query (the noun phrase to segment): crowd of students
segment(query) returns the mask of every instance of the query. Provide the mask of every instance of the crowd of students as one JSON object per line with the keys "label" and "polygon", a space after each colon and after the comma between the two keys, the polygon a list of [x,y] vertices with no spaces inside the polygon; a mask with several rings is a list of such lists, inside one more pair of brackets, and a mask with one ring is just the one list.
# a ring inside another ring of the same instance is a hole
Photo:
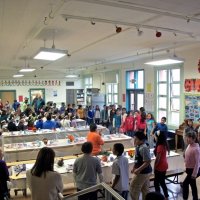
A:
{"label": "crowd of students", "polygon": [[[47,129],[62,128],[73,126],[73,120],[77,118],[84,119],[90,127],[90,131],[87,136],[87,142],[83,144],[82,151],[84,155],[75,161],[73,171],[78,191],[87,188],[96,184],[97,174],[100,180],[103,180],[100,160],[94,156],[98,155],[101,151],[101,147],[104,143],[100,132],[98,132],[96,124],[101,124],[109,129],[111,134],[120,132],[128,135],[134,138],[135,152],[135,163],[131,172],[133,176],[129,187],[129,175],[128,160],[124,155],[124,146],[120,143],[116,143],[113,147],[113,154],[117,156],[112,165],[112,173],[114,176],[111,187],[127,200],[128,192],[133,200],[138,200],[141,191],[144,199],[149,196],[149,177],[153,170],[155,177],[154,184],[156,193],[160,193],[160,187],[162,188],[164,195],[163,199],[168,199],[168,193],[165,181],[165,175],[168,168],[167,158],[166,157],[169,152],[167,140],[168,128],[166,124],[166,117],[162,117],[158,124],[151,113],[146,113],[143,107],[135,111],[128,111],[120,106],[116,110],[115,106],[104,106],[101,111],[99,106],[84,108],[81,106],[69,105],[65,106],[64,102],[58,110],[56,104],[48,103],[42,106],[35,112],[35,107],[28,103],[28,99],[26,97],[22,105],[15,101],[12,107],[4,106],[0,101],[1,111],[0,121],[2,131],[12,131],[29,129],[30,130],[34,128],[41,129]],[[51,149],[45,146],[39,153],[34,166],[31,170],[27,172],[27,178],[32,194],[32,199],[55,199],[55,195],[62,191],[63,186],[60,175],[53,170],[55,152]],[[195,129],[191,127],[191,123],[188,119],[188,123],[184,133],[185,149],[184,157],[185,155],[186,171],[187,175],[183,183],[183,198],[188,200],[189,188],[191,184],[193,199],[198,200],[198,195],[196,183],[196,179],[200,174],[200,154],[198,136],[200,131],[199,127]],[[97,194],[95,192],[86,196],[80,196],[79,199],[88,199],[95,200]],[[150,148],[154,148],[155,160],[155,164],[152,170],[151,161]],[[2,152],[0,152],[0,165],[5,166],[0,169],[5,169],[0,173],[7,173],[5,163],[2,159]],[[37,190],[38,187],[44,190]],[[42,194],[41,191],[47,191]]]}
{"label": "crowd of students", "polygon": [[[165,200],[169,197],[165,181],[165,175],[168,168],[168,165],[166,156],[169,151],[164,132],[157,132],[155,136],[156,144],[154,152],[156,159],[152,170],[151,164],[151,157],[148,145],[146,143],[145,133],[137,131],[134,135],[135,153],[135,161],[131,172],[133,175],[129,186],[129,168],[128,159],[124,153],[124,146],[120,143],[115,143],[112,150],[113,153],[116,157],[113,162],[112,167],[113,180],[112,181],[111,187],[125,199],[127,200],[129,192],[132,200],[139,200],[140,193],[142,192],[142,199],[146,200],[150,199]],[[53,200],[59,192],[62,192],[63,186],[61,179],[61,175],[53,171],[52,167],[55,154],[51,148],[44,147],[39,153],[35,164],[31,170],[27,171],[27,175],[28,185],[32,193],[33,200],[39,199],[43,196],[43,199]],[[93,155],[93,142],[88,141],[83,144],[81,149],[84,155],[76,159],[73,168],[74,177],[78,191],[88,188],[97,184],[97,175],[99,178],[100,182],[102,182],[104,177],[102,173],[101,162],[99,158]],[[189,184],[191,185],[193,198],[194,200],[198,200],[198,193],[196,183],[196,179],[199,175],[200,159],[200,154],[199,145],[196,140],[197,138],[195,132],[188,132],[186,135],[188,145],[185,154],[186,171],[187,175],[183,183],[183,198],[184,200],[188,199],[189,191]],[[97,190],[78,197],[79,200],[97,200]],[[154,169],[155,178],[154,182],[155,192],[151,193],[149,191],[149,177]],[[39,187],[44,189],[45,193],[37,189]],[[160,187],[163,189],[164,197],[161,193]],[[47,186],[47,179],[51,186]],[[47,190],[50,188],[51,192]]]}

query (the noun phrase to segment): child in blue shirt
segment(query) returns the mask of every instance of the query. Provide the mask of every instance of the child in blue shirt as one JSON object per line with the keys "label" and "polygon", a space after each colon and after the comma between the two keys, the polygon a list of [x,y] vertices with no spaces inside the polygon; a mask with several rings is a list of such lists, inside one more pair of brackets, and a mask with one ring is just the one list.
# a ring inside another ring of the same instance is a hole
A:
{"label": "child in blue shirt", "polygon": [[114,116],[114,121],[113,125],[115,128],[115,132],[118,133],[119,131],[119,129],[121,125],[122,118],[119,110],[117,108],[117,111],[115,115]]}
{"label": "child in blue shirt", "polygon": [[166,124],[165,124],[167,119],[165,118],[167,117],[163,117],[162,116],[161,121],[162,122],[158,123],[157,124],[155,127],[153,133],[154,131],[154,134],[158,131],[164,132],[167,139],[168,133],[168,128]]}

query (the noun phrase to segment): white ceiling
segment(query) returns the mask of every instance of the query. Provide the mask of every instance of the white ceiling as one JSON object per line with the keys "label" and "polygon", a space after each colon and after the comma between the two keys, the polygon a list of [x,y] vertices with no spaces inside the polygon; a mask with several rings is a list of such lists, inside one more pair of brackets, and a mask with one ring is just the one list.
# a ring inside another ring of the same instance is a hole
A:
{"label": "white ceiling", "polygon": [[[35,74],[39,78],[64,78],[64,75],[70,71],[78,73],[85,73],[94,69],[103,67],[108,63],[118,63],[137,59],[137,54],[145,56],[153,49],[158,52],[166,51],[166,49],[181,48],[192,44],[196,45],[199,43],[200,31],[200,5],[199,0],[170,0],[166,1],[160,0],[78,0],[19,0],[15,1],[9,0],[0,0],[0,70],[1,68],[0,78],[10,79],[19,69],[25,65],[25,61],[32,67],[37,68],[36,72],[26,75],[25,78],[32,78]],[[53,62],[33,60],[33,57],[40,47],[44,46],[45,39],[45,46],[51,48],[54,35],[56,48],[68,50],[70,57],[67,56],[57,61]],[[115,25],[122,27],[122,32],[118,34],[115,31]],[[157,30],[162,32],[162,37],[158,38],[154,35]],[[138,36],[137,30],[139,27],[143,32],[142,36]],[[90,24],[92,19],[95,23],[95,25]]]}

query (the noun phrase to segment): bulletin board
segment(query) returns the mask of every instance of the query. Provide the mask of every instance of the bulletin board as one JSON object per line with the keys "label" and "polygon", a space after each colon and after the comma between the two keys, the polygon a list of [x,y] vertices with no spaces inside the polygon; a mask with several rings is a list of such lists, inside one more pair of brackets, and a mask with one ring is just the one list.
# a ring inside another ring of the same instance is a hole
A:
{"label": "bulletin board", "polygon": [[185,118],[188,119],[192,119],[197,122],[200,117],[200,94],[185,94]]}

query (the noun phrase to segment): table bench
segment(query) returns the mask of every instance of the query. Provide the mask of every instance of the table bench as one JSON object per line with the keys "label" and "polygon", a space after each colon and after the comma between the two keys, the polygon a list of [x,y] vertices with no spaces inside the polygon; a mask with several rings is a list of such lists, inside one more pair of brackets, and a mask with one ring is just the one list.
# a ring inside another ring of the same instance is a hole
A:
{"label": "table bench", "polygon": [[[182,169],[176,169],[174,170],[170,170],[166,172],[166,176],[165,176],[167,181],[169,181],[169,183],[177,184],[181,184],[180,183],[178,179],[179,175],[181,175],[186,171]],[[153,173],[150,177],[150,181],[154,181],[155,177],[155,176]],[[174,179],[172,180],[169,178],[174,177]]]}

